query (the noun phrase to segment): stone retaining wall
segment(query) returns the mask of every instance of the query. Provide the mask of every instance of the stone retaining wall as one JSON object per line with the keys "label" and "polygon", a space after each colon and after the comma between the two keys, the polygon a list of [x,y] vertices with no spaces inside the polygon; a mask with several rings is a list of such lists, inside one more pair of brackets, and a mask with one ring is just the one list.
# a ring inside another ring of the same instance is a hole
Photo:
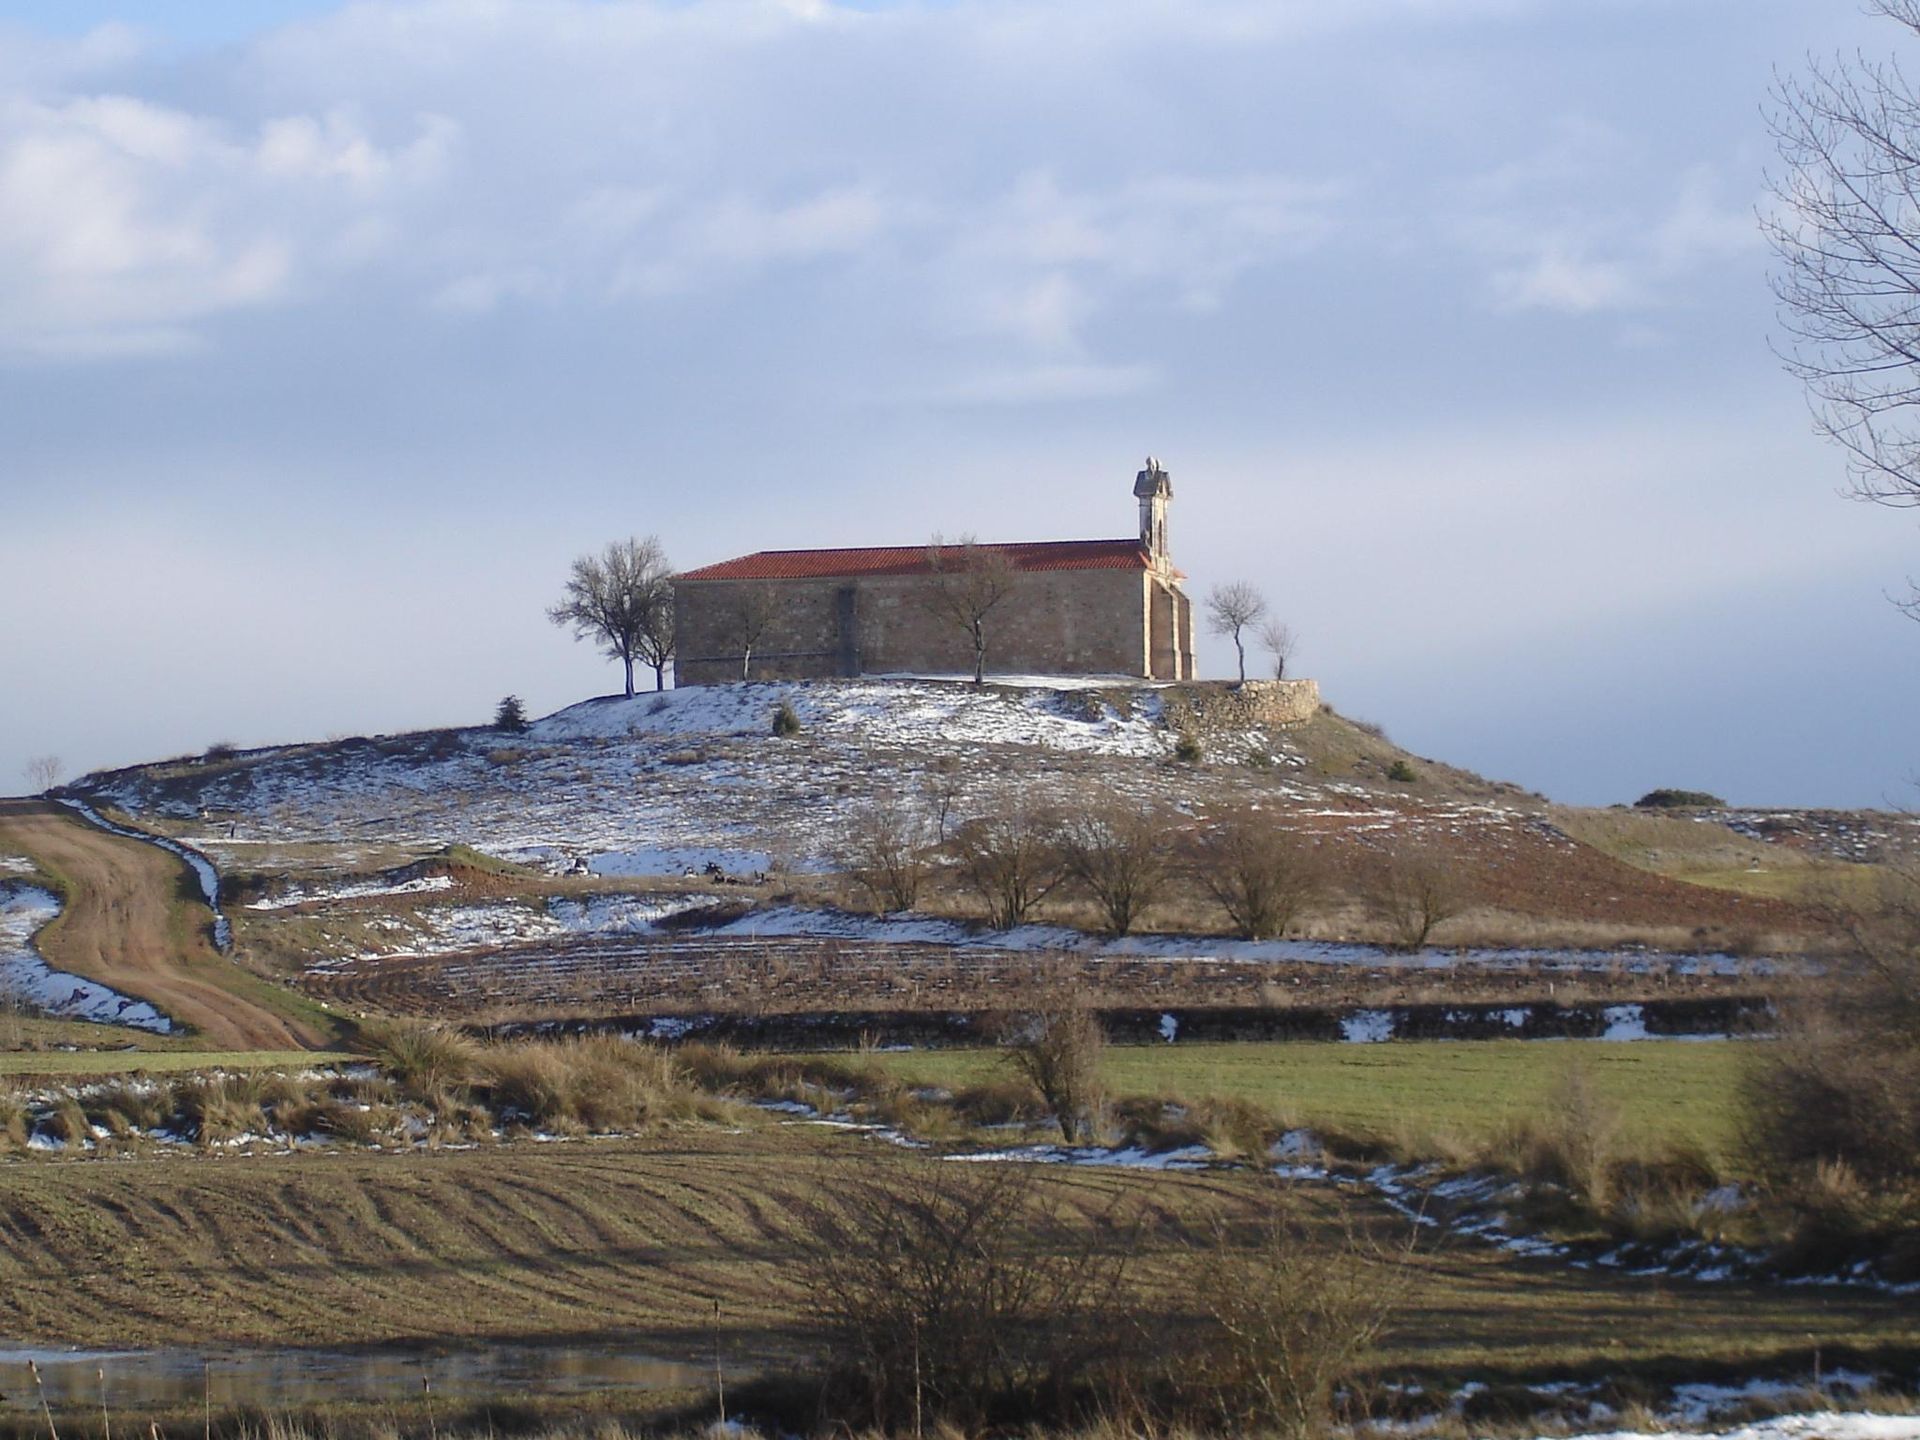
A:
{"label": "stone retaining wall", "polygon": [[1242,684],[1231,682],[1190,682],[1164,690],[1163,711],[1167,727],[1177,732],[1190,731],[1199,735],[1261,727],[1281,728],[1307,723],[1322,707],[1317,682],[1311,679],[1290,680],[1250,680]]}

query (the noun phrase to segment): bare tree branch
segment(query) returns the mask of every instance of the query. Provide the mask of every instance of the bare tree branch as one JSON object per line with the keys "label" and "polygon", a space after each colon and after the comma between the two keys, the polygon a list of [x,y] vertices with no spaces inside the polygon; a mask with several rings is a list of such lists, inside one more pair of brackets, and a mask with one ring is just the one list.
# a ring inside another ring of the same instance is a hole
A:
{"label": "bare tree branch", "polygon": [[664,668],[674,654],[674,612],[671,565],[657,536],[611,542],[600,555],[583,555],[574,561],[562,601],[549,609],[548,616],[555,624],[572,626],[577,638],[597,641],[609,657],[624,663],[626,695],[634,694],[633,672],[636,661],[647,663],[655,672],[656,690],[664,689]]}
{"label": "bare tree branch", "polygon": [[[1920,506],[1920,95],[1896,61],[1841,56],[1827,62],[1811,58],[1803,75],[1776,79],[1769,121],[1786,169],[1772,180],[1773,204],[1760,219],[1778,261],[1773,283],[1785,339],[1781,359],[1805,385],[1817,428],[1846,451],[1852,495],[1889,506]],[[1873,0],[1870,7],[1914,35],[1920,35],[1920,0]],[[1920,619],[1920,588],[1902,606]]]}
{"label": "bare tree branch", "polygon": [[1243,685],[1246,679],[1246,657],[1243,631],[1266,615],[1268,608],[1266,599],[1256,587],[1246,581],[1235,581],[1215,588],[1206,599],[1209,629],[1215,634],[1232,637],[1238,656],[1238,676]]}
{"label": "bare tree branch", "polygon": [[935,533],[927,549],[930,572],[920,599],[929,613],[966,632],[974,654],[974,684],[983,683],[988,640],[987,617],[1018,585],[1018,576],[1003,551],[981,547],[972,536],[963,536],[957,545],[949,546]]}

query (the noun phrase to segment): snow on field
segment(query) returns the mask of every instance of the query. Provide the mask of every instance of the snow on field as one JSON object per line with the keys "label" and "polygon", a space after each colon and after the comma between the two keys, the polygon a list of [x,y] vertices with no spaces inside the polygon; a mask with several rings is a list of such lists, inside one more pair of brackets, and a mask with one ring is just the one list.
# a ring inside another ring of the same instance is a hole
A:
{"label": "snow on field", "polygon": [[60,903],[53,894],[34,886],[0,884],[0,999],[14,999],[50,1016],[126,1025],[158,1033],[169,1033],[172,1021],[147,1004],[92,981],[51,968],[33,947],[32,937],[59,913]]}
{"label": "snow on field", "polygon": [[373,881],[330,888],[297,888],[276,896],[249,903],[245,908],[256,911],[270,911],[308,904],[376,897],[399,896],[429,893],[450,889],[454,883],[452,877],[443,875],[423,877],[396,883]]}
{"label": "snow on field", "polygon": [[401,915],[383,916],[374,923],[382,942],[375,948],[316,963],[308,968],[318,972],[333,971],[363,959],[444,955],[579,935],[646,934],[669,916],[709,902],[702,896],[637,896],[620,894],[549,898],[545,901],[517,900],[421,905]]}
{"label": "snow on field", "polygon": [[[1701,1432],[1701,1440],[1920,1440],[1920,1416],[1822,1410],[1818,1412],[1775,1417],[1718,1430]],[[1622,1430],[1572,1437],[1569,1440],[1664,1440],[1668,1432],[1657,1433]]]}
{"label": "snow on field", "polygon": [[[984,930],[957,922],[926,917],[861,915],[839,910],[778,907],[755,911],[704,933],[740,938],[822,938],[1085,955],[1107,958],[1187,961],[1276,962],[1440,970],[1462,967],[1642,972],[1669,969],[1678,974],[1740,975],[1779,964],[1720,954],[1676,954],[1647,950],[1509,949],[1430,949],[1411,953],[1359,944],[1300,940],[1245,941],[1215,936],[1143,935],[1109,938],[1064,927],[1031,924],[1004,931]],[[1618,1007],[1608,1017],[1616,1039],[1651,1038],[1632,1029],[1639,1007]],[[1508,1021],[1525,1024],[1525,1014]]]}
{"label": "snow on field", "polygon": [[939,680],[849,680],[821,686],[774,683],[691,687],[627,699],[590,700],[535,723],[524,738],[533,743],[589,738],[764,736],[780,702],[791,704],[806,731],[873,747],[963,749],[998,743],[1106,755],[1159,756],[1171,749],[1171,737],[1159,726],[1160,698],[1137,682],[1115,682],[1127,694],[1127,714],[1092,691],[1085,702],[1071,707],[1061,699],[1067,687],[1004,685],[997,679],[987,686]]}
{"label": "snow on field", "polygon": [[[1160,765],[1174,739],[1160,723],[1160,692],[1141,683],[1105,688],[986,686],[934,681],[850,681],[705,687],[588,701],[541,720],[520,734],[483,730],[436,732],[249,753],[231,764],[181,764],[120,773],[86,786],[93,803],[189,823],[188,843],[224,864],[257,865],[260,846],[308,842],[357,856],[388,845],[424,850],[456,843],[566,871],[581,863],[601,874],[675,873],[712,855],[731,871],[772,870],[818,862],[834,853],[850,813],[880,796],[915,797],[931,760],[953,759],[961,816],[1016,790],[1031,801],[1073,804],[1095,783],[1103,790],[1186,807],[1205,788],[1250,782],[1230,765],[1200,770]],[[1304,762],[1281,735],[1211,736],[1209,756],[1259,759],[1258,799],[1288,803],[1336,800],[1343,786],[1304,787],[1285,776]],[[771,735],[771,715],[783,700],[795,708],[804,730],[788,740]],[[1510,822],[1504,811],[1474,817],[1464,810],[1430,818],[1444,826]],[[1380,807],[1355,790],[1348,808],[1381,825]]]}
{"label": "snow on field", "polygon": [[1171,1171],[1194,1171],[1204,1169],[1216,1161],[1213,1152],[1203,1144],[1162,1151],[1151,1151],[1139,1146],[1116,1148],[1094,1146],[1074,1147],[1051,1144],[1038,1144],[987,1151],[950,1154],[942,1158],[959,1162],[997,1162]]}

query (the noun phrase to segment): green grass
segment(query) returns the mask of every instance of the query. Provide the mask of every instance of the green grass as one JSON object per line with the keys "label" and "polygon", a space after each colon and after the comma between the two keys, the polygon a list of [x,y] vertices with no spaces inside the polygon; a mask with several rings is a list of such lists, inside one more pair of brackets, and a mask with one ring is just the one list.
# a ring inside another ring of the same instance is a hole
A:
{"label": "green grass", "polygon": [[104,1076],[144,1071],[153,1073],[178,1072],[205,1069],[265,1069],[308,1066],[365,1059],[340,1051],[246,1051],[174,1050],[57,1051],[0,1052],[0,1076]]}
{"label": "green grass", "polygon": [[[1575,1061],[1584,1066],[1602,1093],[1621,1107],[1629,1133],[1646,1146],[1692,1144],[1724,1158],[1734,1150],[1734,1084],[1742,1047],[1736,1042],[1489,1042],[1206,1044],[1109,1048],[1103,1063],[1107,1084],[1116,1095],[1242,1098],[1297,1123],[1343,1133],[1363,1132],[1384,1137],[1442,1132],[1468,1140],[1488,1139],[1509,1120],[1538,1114],[1557,1081]],[[880,1054],[875,1058],[912,1083],[953,1087],[1005,1074],[1003,1058],[991,1049]]]}

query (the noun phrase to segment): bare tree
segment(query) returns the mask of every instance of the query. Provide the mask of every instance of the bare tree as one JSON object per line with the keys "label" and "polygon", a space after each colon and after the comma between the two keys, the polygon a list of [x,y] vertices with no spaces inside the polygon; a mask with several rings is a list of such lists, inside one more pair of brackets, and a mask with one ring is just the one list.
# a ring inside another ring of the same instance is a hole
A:
{"label": "bare tree", "polygon": [[797,1277],[830,1365],[822,1389],[822,1409],[836,1431],[891,1434],[978,1433],[996,1406],[1050,1396],[1062,1404],[1128,1337],[1114,1319],[1125,1311],[1131,1226],[1112,1211],[1089,1220],[1070,1211],[1033,1165],[972,1166],[922,1159],[856,1179],[834,1199],[804,1208]]}
{"label": "bare tree", "polygon": [[1325,867],[1318,852],[1303,837],[1258,814],[1244,813],[1222,822],[1204,834],[1198,844],[1194,868],[1200,884],[1221,905],[1243,938],[1258,939],[1283,936],[1299,915],[1325,889]]}
{"label": "bare tree", "polygon": [[[1775,206],[1761,219],[1778,261],[1774,285],[1787,342],[1785,363],[1807,388],[1818,428],[1846,450],[1854,496],[1891,506],[1920,506],[1920,92],[1896,62],[1840,57],[1829,63],[1810,60],[1805,75],[1776,82],[1770,120],[1786,170],[1774,180]],[[1868,8],[1920,36],[1920,0],[1869,0]],[[1920,619],[1920,588],[1902,607]]]}
{"label": "bare tree", "polygon": [[731,640],[742,652],[742,681],[750,679],[753,653],[763,638],[773,629],[781,612],[779,593],[773,586],[765,583],[745,583],[736,586],[722,613]]}
{"label": "bare tree", "polygon": [[972,536],[963,536],[956,545],[948,546],[937,533],[927,546],[929,573],[921,594],[922,604],[932,615],[966,633],[974,655],[974,684],[983,683],[988,640],[987,616],[1018,587],[1018,575],[1003,551],[980,546]]}
{"label": "bare tree", "polygon": [[29,787],[29,794],[43,794],[53,789],[58,783],[65,768],[59,757],[50,755],[31,758],[22,769]]}
{"label": "bare tree", "polygon": [[1231,637],[1237,651],[1239,681],[1244,684],[1246,677],[1246,658],[1244,631],[1266,615],[1268,608],[1266,599],[1256,587],[1246,581],[1235,581],[1215,588],[1207,598],[1208,625],[1213,634]]}
{"label": "bare tree", "polygon": [[1040,1092],[1059,1124],[1064,1140],[1071,1145],[1094,1132],[1103,1094],[1100,1073],[1105,1044],[1104,1030],[1082,991],[1065,983],[1045,991],[1036,1007],[1009,1018],[1001,1038],[1010,1065]]}
{"label": "bare tree", "polygon": [[1017,799],[1004,812],[968,821],[957,829],[955,841],[963,877],[987,905],[989,924],[998,929],[1010,929],[1024,922],[1035,907],[1058,887],[1065,877],[1053,816]]}
{"label": "bare tree", "polygon": [[1260,644],[1270,658],[1275,680],[1285,679],[1288,666],[1292,659],[1297,645],[1297,636],[1290,626],[1276,617],[1268,617],[1260,623],[1257,633]]}
{"label": "bare tree", "polygon": [[1115,802],[1070,818],[1062,823],[1059,834],[1062,861],[1071,877],[1095,898],[1113,935],[1126,935],[1163,892],[1173,872],[1173,854],[1167,843],[1167,819],[1153,810]]}
{"label": "bare tree", "polygon": [[1411,951],[1423,947],[1439,925],[1461,914],[1475,902],[1475,889],[1459,860],[1436,847],[1409,843],[1387,851],[1374,862],[1365,876],[1363,900],[1370,915],[1387,929],[1395,947]]}
{"label": "bare tree", "polygon": [[934,758],[921,774],[922,790],[935,818],[937,843],[944,845],[947,839],[948,823],[954,806],[960,799],[965,787],[965,778],[958,756],[945,754]]}
{"label": "bare tree", "polygon": [[1272,1188],[1251,1227],[1214,1216],[1199,1243],[1173,1270],[1175,1293],[1185,1305],[1198,1305],[1199,1317],[1160,1335],[1157,1351],[1174,1402],[1204,1431],[1312,1440],[1331,1431],[1336,1394],[1364,1364],[1410,1287],[1412,1238],[1395,1247],[1374,1240],[1343,1210],[1337,1226],[1303,1215],[1284,1190]]}
{"label": "bare tree", "polygon": [[912,909],[931,865],[928,853],[930,827],[926,816],[895,797],[883,794],[852,816],[843,837],[841,863],[850,878],[868,894],[883,914]]}
{"label": "bare tree", "polygon": [[633,696],[635,662],[644,662],[654,670],[657,690],[664,690],[664,669],[674,654],[674,611],[671,568],[657,536],[611,542],[601,554],[580,556],[574,561],[562,601],[549,609],[548,616],[555,624],[572,626],[577,639],[592,639],[601,645],[605,653],[625,666],[625,695]]}

